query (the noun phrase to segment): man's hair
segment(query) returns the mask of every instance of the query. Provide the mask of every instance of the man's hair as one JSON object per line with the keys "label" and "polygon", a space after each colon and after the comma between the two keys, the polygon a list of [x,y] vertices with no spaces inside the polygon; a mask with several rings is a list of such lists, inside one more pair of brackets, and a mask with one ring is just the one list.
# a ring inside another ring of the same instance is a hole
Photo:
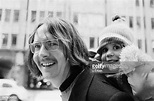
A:
{"label": "man's hair", "polygon": [[[29,44],[32,43],[33,43],[35,34],[36,34],[37,30],[41,25],[45,24],[47,27],[48,32],[52,34],[51,35],[56,39],[59,39],[60,45],[63,49],[63,52],[66,59],[68,59],[69,62],[71,66],[75,65],[87,65],[89,63],[88,52],[87,48],[85,44],[79,35],[79,34],[75,27],[70,23],[66,21],[61,19],[47,17],[44,22],[39,24],[32,34],[29,39]],[[28,66],[34,75],[35,74],[36,76],[40,76],[42,75],[40,71],[36,65],[33,60],[33,54],[29,49],[28,51]],[[82,67],[84,66],[80,66]]]}

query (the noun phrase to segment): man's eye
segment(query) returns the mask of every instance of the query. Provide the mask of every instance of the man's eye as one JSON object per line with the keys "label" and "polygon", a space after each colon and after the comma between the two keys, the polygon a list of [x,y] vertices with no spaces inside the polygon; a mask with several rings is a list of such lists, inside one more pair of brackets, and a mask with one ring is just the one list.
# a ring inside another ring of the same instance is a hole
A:
{"label": "man's eye", "polygon": [[51,47],[52,46],[58,46],[58,43],[56,42],[50,42],[52,41],[48,42],[47,41],[47,45]]}
{"label": "man's eye", "polygon": [[36,49],[40,49],[41,47],[41,45],[39,44],[34,44],[34,48]]}

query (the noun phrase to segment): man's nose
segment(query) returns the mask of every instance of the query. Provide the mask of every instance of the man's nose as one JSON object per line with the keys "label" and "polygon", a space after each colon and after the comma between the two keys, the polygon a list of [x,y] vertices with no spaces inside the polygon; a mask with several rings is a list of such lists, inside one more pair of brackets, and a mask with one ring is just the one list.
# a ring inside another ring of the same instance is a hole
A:
{"label": "man's nose", "polygon": [[49,56],[49,52],[44,45],[42,45],[39,52],[39,56],[44,57],[45,57]]}

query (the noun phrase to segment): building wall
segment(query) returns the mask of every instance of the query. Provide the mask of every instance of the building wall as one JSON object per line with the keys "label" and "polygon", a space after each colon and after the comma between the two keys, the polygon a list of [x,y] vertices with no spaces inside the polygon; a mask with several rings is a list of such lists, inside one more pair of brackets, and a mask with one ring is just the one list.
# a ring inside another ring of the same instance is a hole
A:
{"label": "building wall", "polygon": [[153,1],[154,2],[153,0],[146,0],[144,1],[145,3],[144,15],[146,16],[145,20],[145,24],[146,28],[145,26],[145,32],[147,43],[147,52],[154,57],[154,48],[152,44],[152,43],[154,39],[154,28],[152,28],[152,19],[151,21],[152,17],[154,20],[154,5],[150,4],[150,1]]}
{"label": "building wall", "polygon": [[[151,20],[154,16],[154,7],[150,7],[150,0],[143,0],[138,0],[138,1],[139,5],[137,7],[136,2],[137,0],[74,0],[76,1],[68,0],[12,0],[0,0],[0,9],[2,9],[2,15],[0,23],[0,34],[1,38],[3,38],[2,33],[8,33],[8,42],[6,47],[2,47],[2,40],[0,40],[0,46],[3,50],[3,48],[9,49],[22,50],[29,48],[28,47],[27,41],[29,36],[33,31],[37,24],[42,21],[45,17],[49,15],[55,17],[59,16],[58,13],[59,13],[61,17],[70,21],[75,24],[81,34],[81,36],[89,48],[93,48],[96,49],[98,46],[98,40],[104,27],[110,24],[112,20],[111,20],[113,16],[119,14],[117,15],[123,16],[125,17],[128,24],[129,26],[131,18],[133,23],[132,28],[135,32],[134,37],[136,38],[135,42],[137,45],[140,44],[142,45],[139,45],[142,50],[150,54],[153,54],[152,43],[154,38],[153,33],[153,29],[151,29]],[[20,11],[19,20],[18,22],[13,22],[14,12],[14,10],[18,10]],[[10,16],[10,20],[9,22],[5,22],[5,12],[6,8],[11,10]],[[17,34],[17,45],[12,47],[12,43],[11,37],[12,39],[12,34]],[[94,37],[94,46],[90,47],[90,37]],[[138,20],[139,17],[140,29],[137,24]],[[40,15],[43,11],[44,15]],[[142,1],[144,1],[144,7],[143,5]],[[146,25],[146,29],[144,25],[144,23]],[[36,14],[32,14],[32,12],[34,13]]]}
{"label": "building wall", "polygon": [[[26,77],[24,75],[26,67],[25,69],[23,66],[24,62],[23,60],[24,56],[23,57],[24,51],[24,45],[25,29],[26,19],[25,21],[26,15],[26,0],[0,0],[0,11],[1,9],[0,18],[0,58],[3,58],[11,60],[14,64],[12,68],[12,69],[9,74],[13,74],[12,75],[8,75],[8,78],[13,78],[17,80],[18,79],[19,84],[23,84],[25,79],[22,79]],[[15,19],[15,13],[16,11],[17,15],[20,14],[18,15],[20,16],[16,17],[18,19]],[[21,53],[20,58],[17,55]],[[13,73],[11,72],[15,70],[17,70]],[[8,20],[6,19],[7,17],[8,19]]]}

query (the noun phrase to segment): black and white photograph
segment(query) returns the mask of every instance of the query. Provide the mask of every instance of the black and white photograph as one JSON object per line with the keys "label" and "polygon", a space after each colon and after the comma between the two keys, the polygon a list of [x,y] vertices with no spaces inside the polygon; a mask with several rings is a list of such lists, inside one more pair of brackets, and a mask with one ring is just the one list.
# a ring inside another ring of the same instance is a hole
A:
{"label": "black and white photograph", "polygon": [[0,101],[154,101],[154,0],[0,0]]}

